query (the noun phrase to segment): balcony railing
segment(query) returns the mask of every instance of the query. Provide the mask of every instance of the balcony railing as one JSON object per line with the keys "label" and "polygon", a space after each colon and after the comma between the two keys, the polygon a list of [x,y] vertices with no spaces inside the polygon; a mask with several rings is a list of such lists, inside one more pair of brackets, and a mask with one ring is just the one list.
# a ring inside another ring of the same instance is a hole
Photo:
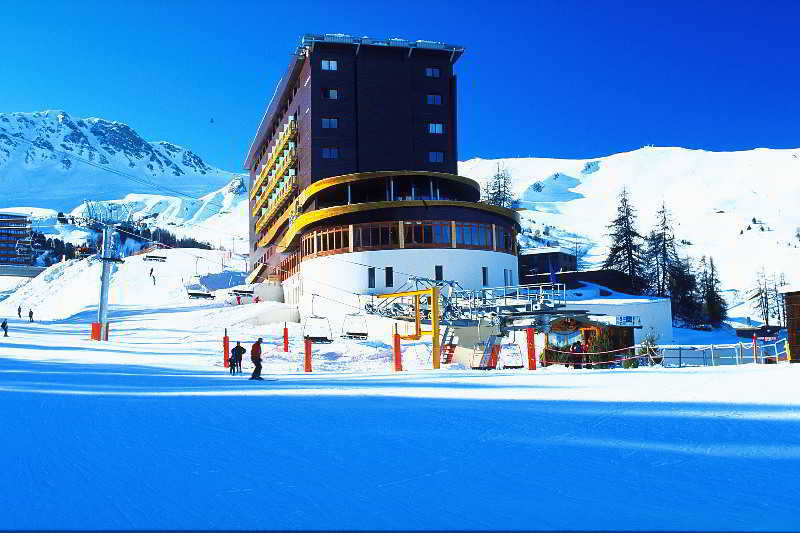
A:
{"label": "balcony railing", "polygon": [[296,176],[290,176],[282,187],[273,201],[266,209],[257,222],[255,228],[256,233],[259,233],[266,223],[277,213],[279,209],[292,195],[295,190],[296,192]]}
{"label": "balcony railing", "polygon": [[277,142],[272,154],[267,161],[262,167],[259,174],[252,187],[250,193],[250,200],[254,199],[258,196],[260,187],[261,187],[269,174],[275,163],[279,158],[289,140],[296,138],[297,128],[296,121],[292,120],[287,123],[286,128]]}
{"label": "balcony railing", "polygon": [[268,200],[269,196],[277,185],[285,175],[289,169],[294,167],[297,162],[297,158],[295,150],[291,149],[284,159],[267,185],[263,190],[262,194],[258,198],[252,212],[253,216],[255,216]]}

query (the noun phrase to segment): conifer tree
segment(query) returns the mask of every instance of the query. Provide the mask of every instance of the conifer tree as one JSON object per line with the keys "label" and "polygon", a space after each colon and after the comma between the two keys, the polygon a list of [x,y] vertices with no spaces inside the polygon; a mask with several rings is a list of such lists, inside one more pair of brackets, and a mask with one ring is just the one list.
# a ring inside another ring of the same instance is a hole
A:
{"label": "conifer tree", "polygon": [[707,264],[704,256],[701,260],[701,265],[702,271],[700,279],[700,287],[702,298],[702,305],[704,320],[716,324],[721,323],[727,316],[727,304],[720,294],[719,289],[720,282],[718,276],[717,270],[712,257],[710,257]]}
{"label": "conifer tree", "polygon": [[496,172],[487,182],[484,188],[484,202],[496,206],[510,208],[514,201],[512,190],[510,173],[498,163]]}
{"label": "conifer tree", "polygon": [[630,204],[627,191],[624,187],[620,193],[617,215],[608,227],[611,243],[608,256],[603,264],[603,268],[619,270],[629,275],[631,283],[631,291],[635,294],[640,294],[645,284],[643,238],[636,227],[637,219],[635,208]]}
{"label": "conifer tree", "polygon": [[765,325],[769,326],[769,320],[772,313],[772,299],[770,293],[770,289],[766,274],[763,269],[757,273],[755,283],[748,293],[750,301],[753,301],[758,312],[763,320]]}
{"label": "conifer tree", "polygon": [[690,258],[679,258],[678,262],[669,266],[669,285],[668,289],[671,300],[673,317],[681,318],[690,323],[696,323],[702,320],[702,313],[700,291],[695,273]]}
{"label": "conifer tree", "polygon": [[662,297],[669,296],[670,276],[674,269],[680,262],[670,214],[664,202],[656,214],[656,224],[646,239],[646,251],[645,255],[647,267],[647,279],[650,292],[654,295]]}

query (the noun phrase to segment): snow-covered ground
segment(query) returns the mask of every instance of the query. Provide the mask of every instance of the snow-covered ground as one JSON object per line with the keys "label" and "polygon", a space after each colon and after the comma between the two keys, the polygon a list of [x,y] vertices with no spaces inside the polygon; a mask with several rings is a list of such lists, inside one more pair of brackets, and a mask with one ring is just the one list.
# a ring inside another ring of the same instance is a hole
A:
{"label": "snow-covered ground", "polygon": [[[0,457],[4,458],[0,480],[0,529],[214,529],[451,529],[655,529],[794,530],[798,524],[793,495],[800,470],[800,398],[795,394],[800,365],[753,365],[677,369],[577,370],[550,367],[534,371],[428,370],[427,345],[403,343],[411,371],[391,374],[389,339],[349,340],[314,346],[312,374],[300,372],[302,326],[290,323],[290,353],[278,351],[283,324],[256,325],[261,319],[284,308],[278,303],[226,306],[221,300],[187,300],[181,283],[206,262],[205,276],[224,273],[219,251],[169,250],[165,264],[130,258],[115,271],[111,287],[111,342],[88,341],[89,323],[95,319],[99,264],[86,261],[56,265],[0,303],[0,316],[10,317],[10,337],[0,339]],[[226,329],[233,342],[265,338],[265,381],[255,383],[222,368],[222,335]],[[31,323],[15,318],[18,302],[32,302],[44,322]],[[151,266],[158,274],[155,286],[149,276]]]}

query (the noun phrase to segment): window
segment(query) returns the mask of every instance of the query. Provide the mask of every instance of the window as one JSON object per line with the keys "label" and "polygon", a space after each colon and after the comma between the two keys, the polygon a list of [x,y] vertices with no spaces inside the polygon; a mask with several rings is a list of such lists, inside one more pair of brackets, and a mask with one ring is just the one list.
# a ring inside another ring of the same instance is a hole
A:
{"label": "window", "polygon": [[482,285],[485,287],[489,285],[488,276],[488,267],[484,266],[483,268],[482,266]]}
{"label": "window", "polygon": [[323,98],[331,100],[337,100],[338,98],[338,90],[336,89],[323,89]]}
{"label": "window", "polygon": [[375,288],[375,268],[373,267],[369,267],[368,270],[368,288]]}
{"label": "window", "polygon": [[388,287],[393,287],[393,267],[386,267],[385,270],[385,286]]}
{"label": "window", "polygon": [[327,71],[337,71],[338,69],[338,64],[337,60],[327,60],[323,59],[321,63],[321,66],[322,70]]}
{"label": "window", "polygon": [[491,226],[487,224],[477,223],[464,223],[458,222],[456,225],[456,242],[459,247],[474,247],[488,249],[492,249],[491,232]]}
{"label": "window", "polygon": [[437,67],[426,67],[425,71],[425,75],[426,77],[435,78],[439,78],[440,76],[440,69]]}
{"label": "window", "polygon": [[430,152],[429,153],[429,162],[440,163],[444,162],[444,153],[440,151],[432,151]]}
{"label": "window", "polygon": [[442,100],[441,95],[437,94],[427,94],[426,97],[426,103],[430,105],[440,105],[442,104]]}
{"label": "window", "polygon": [[443,266],[441,265],[435,265],[435,280],[439,281],[444,279],[443,276]]}
{"label": "window", "polygon": [[334,129],[338,128],[338,118],[322,118],[322,128],[325,129]]}
{"label": "window", "polygon": [[322,147],[322,155],[323,159],[339,159],[339,151],[338,147]]}
{"label": "window", "polygon": [[411,221],[404,222],[404,243],[405,247],[425,247],[427,246],[440,247],[451,243],[450,230],[451,229],[449,221],[434,222],[424,221],[417,222]]}
{"label": "window", "polygon": [[508,269],[504,269],[504,286],[508,286],[509,284],[509,271]]}
{"label": "window", "polygon": [[398,226],[397,222],[388,222],[384,223],[355,225],[353,229],[353,239],[354,249],[385,248],[396,247],[399,245]]}
{"label": "window", "polygon": [[442,134],[443,132],[443,124],[441,123],[429,123],[428,126],[428,132],[431,134]]}

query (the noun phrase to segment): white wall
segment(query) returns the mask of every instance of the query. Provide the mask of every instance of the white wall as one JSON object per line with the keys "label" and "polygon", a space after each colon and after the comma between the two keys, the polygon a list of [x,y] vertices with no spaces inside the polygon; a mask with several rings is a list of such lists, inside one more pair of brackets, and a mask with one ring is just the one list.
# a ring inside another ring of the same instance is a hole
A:
{"label": "white wall", "polygon": [[[504,270],[509,270],[511,278],[509,284],[518,284],[518,265],[516,256],[500,252],[481,250],[449,249],[402,249],[347,253],[321,257],[303,261],[300,266],[300,274],[291,277],[283,283],[284,301],[289,304],[300,305],[301,316],[310,311],[310,297],[312,293],[320,296],[314,299],[314,314],[323,315],[323,309],[330,313],[341,314],[355,311],[359,304],[354,294],[378,294],[400,290],[411,274],[435,279],[435,265],[442,265],[444,279],[457,281],[466,289],[477,289],[482,287],[482,267],[488,267],[488,287],[504,286]],[[368,269],[372,265],[375,269],[375,288],[368,288]],[[393,267],[393,286],[387,286],[385,267]]]}

